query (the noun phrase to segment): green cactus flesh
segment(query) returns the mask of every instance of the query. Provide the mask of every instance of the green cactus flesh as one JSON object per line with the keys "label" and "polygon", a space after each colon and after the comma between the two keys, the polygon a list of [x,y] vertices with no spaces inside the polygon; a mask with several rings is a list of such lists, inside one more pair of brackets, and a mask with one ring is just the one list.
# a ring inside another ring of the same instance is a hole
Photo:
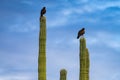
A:
{"label": "green cactus flesh", "polygon": [[40,19],[40,27],[39,40],[39,50],[38,63],[38,80],[46,80],[46,17],[44,16],[43,15]]}
{"label": "green cactus flesh", "polygon": [[60,72],[60,80],[66,80],[67,78],[67,71],[64,69],[63,68]]}
{"label": "green cactus flesh", "polygon": [[86,47],[86,42],[85,38],[81,38],[80,41],[80,75],[79,80],[89,80],[89,53],[87,48]]}

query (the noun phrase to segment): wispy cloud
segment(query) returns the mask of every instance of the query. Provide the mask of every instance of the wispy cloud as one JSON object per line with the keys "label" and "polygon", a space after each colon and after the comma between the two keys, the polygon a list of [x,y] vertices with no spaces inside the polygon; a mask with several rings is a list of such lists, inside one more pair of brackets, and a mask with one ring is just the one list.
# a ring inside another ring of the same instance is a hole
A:
{"label": "wispy cloud", "polygon": [[63,26],[67,24],[67,18],[64,16],[59,17],[61,16],[55,18],[51,18],[54,20],[49,19],[47,23],[48,23],[48,28],[59,27]]}
{"label": "wispy cloud", "polygon": [[35,3],[29,0],[22,0],[21,3],[29,5],[33,5]]}
{"label": "wispy cloud", "polygon": [[[83,1],[83,2],[86,1],[84,2],[88,2],[82,6],[79,7],[80,6],[77,6],[81,9],[91,11],[89,12],[94,12],[98,10],[105,10],[106,8],[113,7],[120,7],[120,1],[115,0],[117,1],[108,1],[104,0],[102,1],[98,1],[90,0],[92,1],[84,0]],[[79,2],[81,5],[82,0],[81,2],[78,0],[78,4]]]}
{"label": "wispy cloud", "polygon": [[[6,28],[8,27],[8,29],[10,32],[31,32],[31,31],[36,31],[39,28],[39,25],[38,25],[39,23],[38,23],[39,22],[39,17],[38,20],[36,20],[36,18],[32,18],[29,15],[17,14],[16,12],[14,18],[13,18],[14,20],[11,21],[12,24],[9,24],[5,26]],[[10,26],[8,27],[8,25]],[[38,22],[37,21],[38,21]]]}
{"label": "wispy cloud", "polygon": [[[95,5],[94,2],[95,1],[91,2],[82,6],[72,6],[72,5],[68,7],[62,8],[58,11],[56,11],[55,15],[53,12],[54,16],[52,15],[51,14],[52,21],[51,19],[49,20],[48,21],[48,26],[51,27],[66,26],[69,24],[73,24],[75,22],[79,22],[77,21],[82,20],[86,22],[86,21],[91,23],[96,24],[100,21],[102,21],[103,18],[108,15],[110,15],[109,11],[108,13],[103,14],[106,15],[104,16],[102,16],[103,11],[106,11],[107,12],[107,9],[113,7],[120,7],[119,4],[120,6],[120,2],[105,2],[105,1],[98,3],[95,2]],[[85,14],[89,14],[92,15],[86,18],[87,15]],[[98,19],[99,16],[100,16],[102,17]],[[83,18],[85,19],[81,19],[81,17]],[[115,15],[114,13],[113,15]],[[98,12],[100,13],[97,13]]]}
{"label": "wispy cloud", "polygon": [[12,32],[28,32],[37,30],[37,27],[40,27],[38,26],[30,21],[31,22],[26,22],[22,24],[18,23],[11,25],[9,30]]}
{"label": "wispy cloud", "polygon": [[[90,37],[89,35],[88,40],[89,40],[88,43],[90,45],[94,45],[95,44],[102,45],[112,48],[116,50],[119,50],[120,46],[119,43],[120,45],[120,39],[118,34],[113,34],[115,33],[112,34],[108,32],[100,31],[102,32],[99,32],[95,33],[94,37]],[[92,34],[92,36],[93,36],[93,35]]]}

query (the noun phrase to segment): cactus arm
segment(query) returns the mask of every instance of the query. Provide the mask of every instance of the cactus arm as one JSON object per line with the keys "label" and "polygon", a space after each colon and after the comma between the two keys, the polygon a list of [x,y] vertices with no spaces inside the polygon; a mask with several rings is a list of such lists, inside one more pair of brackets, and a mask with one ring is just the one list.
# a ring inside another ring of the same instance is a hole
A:
{"label": "cactus arm", "polygon": [[60,80],[67,80],[67,71],[65,69],[61,69],[63,70],[60,70]]}

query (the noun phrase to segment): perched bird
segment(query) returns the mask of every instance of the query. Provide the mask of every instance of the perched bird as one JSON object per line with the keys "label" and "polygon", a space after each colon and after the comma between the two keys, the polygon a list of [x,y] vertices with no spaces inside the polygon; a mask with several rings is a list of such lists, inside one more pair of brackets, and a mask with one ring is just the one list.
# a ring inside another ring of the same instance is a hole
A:
{"label": "perched bird", "polygon": [[43,7],[41,10],[41,18],[46,12],[46,7]]}
{"label": "perched bird", "polygon": [[85,35],[85,28],[81,28],[83,29],[79,30],[78,34],[77,39],[79,39],[79,37],[83,35],[84,33]]}

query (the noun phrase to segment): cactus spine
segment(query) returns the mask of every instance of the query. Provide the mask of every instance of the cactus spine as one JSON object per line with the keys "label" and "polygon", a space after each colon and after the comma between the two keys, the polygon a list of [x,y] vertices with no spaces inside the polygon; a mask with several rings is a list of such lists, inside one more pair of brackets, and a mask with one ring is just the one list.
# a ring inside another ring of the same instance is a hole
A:
{"label": "cactus spine", "polygon": [[86,42],[85,38],[80,38],[80,75],[79,80],[89,80],[89,53],[87,48],[86,47]]}
{"label": "cactus spine", "polygon": [[40,19],[40,27],[39,40],[39,51],[38,64],[38,80],[46,80],[46,17],[44,16],[43,15]]}
{"label": "cactus spine", "polygon": [[63,68],[60,72],[60,80],[66,80],[67,78],[67,71],[64,69]]}

